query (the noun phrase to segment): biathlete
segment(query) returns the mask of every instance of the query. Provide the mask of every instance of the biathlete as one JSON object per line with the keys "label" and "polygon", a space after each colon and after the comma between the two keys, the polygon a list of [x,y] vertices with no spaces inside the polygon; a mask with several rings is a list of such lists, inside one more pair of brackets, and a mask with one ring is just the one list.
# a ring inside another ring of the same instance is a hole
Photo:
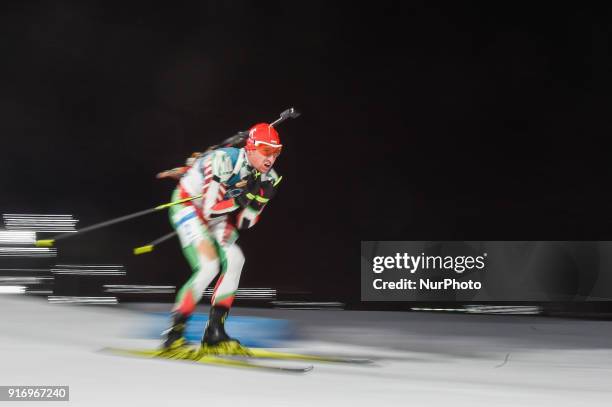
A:
{"label": "biathlete", "polygon": [[245,259],[241,250],[237,244],[238,230],[249,228],[256,224],[263,210],[273,196],[282,178],[272,168],[282,149],[278,132],[271,124],[261,123],[250,128],[244,147],[224,147],[193,155],[187,162],[187,166],[160,173],[157,178],[177,178],[179,182],[173,194],[172,202],[202,194],[201,198],[175,205],[170,210],[171,222],[179,237],[183,252],[192,270],[192,275],[178,293],[173,310],[173,320],[171,328],[166,332],[162,350],[177,349],[187,344],[184,335],[187,322],[206,289],[218,274],[219,276],[212,295],[209,319],[202,338],[202,347],[240,347],[240,343],[225,332],[224,324],[234,301]]}

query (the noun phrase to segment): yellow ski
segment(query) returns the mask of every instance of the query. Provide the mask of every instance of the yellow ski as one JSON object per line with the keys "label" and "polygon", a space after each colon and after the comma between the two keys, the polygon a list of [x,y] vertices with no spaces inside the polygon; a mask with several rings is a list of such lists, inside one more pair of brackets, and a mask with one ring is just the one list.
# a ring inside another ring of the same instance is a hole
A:
{"label": "yellow ski", "polygon": [[296,367],[269,365],[258,363],[254,363],[246,359],[227,359],[221,356],[200,353],[198,347],[181,347],[183,348],[165,351],[155,350],[145,350],[114,348],[104,348],[102,351],[118,355],[154,359],[178,360],[187,362],[231,367],[247,369],[294,373],[306,373],[313,369],[313,366]]}

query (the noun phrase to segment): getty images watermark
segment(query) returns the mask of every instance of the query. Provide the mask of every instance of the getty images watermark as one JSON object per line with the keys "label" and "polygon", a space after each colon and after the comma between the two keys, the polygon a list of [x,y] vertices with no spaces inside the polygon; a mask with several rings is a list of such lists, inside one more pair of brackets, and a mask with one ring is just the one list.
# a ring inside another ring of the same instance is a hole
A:
{"label": "getty images watermark", "polygon": [[[445,256],[420,254],[416,256],[405,253],[396,253],[392,256],[373,256],[372,261],[372,273],[381,274],[387,271],[396,270],[409,273],[413,278],[416,272],[431,270],[442,271],[449,271],[460,275],[467,271],[481,271],[485,269],[487,253],[477,256]],[[470,280],[460,281],[455,278],[433,279],[426,276],[420,276],[416,279],[410,278],[401,278],[389,281],[381,277],[372,279],[372,289],[377,290],[478,290],[482,288],[482,282]]]}

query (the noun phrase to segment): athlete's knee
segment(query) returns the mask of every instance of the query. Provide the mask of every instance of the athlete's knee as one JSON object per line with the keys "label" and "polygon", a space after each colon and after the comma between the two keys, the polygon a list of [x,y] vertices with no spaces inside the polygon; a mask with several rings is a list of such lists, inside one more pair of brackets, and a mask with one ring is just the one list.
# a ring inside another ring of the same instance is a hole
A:
{"label": "athlete's knee", "polygon": [[239,246],[233,244],[225,249],[226,256],[228,264],[228,268],[235,269],[240,272],[245,262],[245,258],[243,253]]}
{"label": "athlete's knee", "polygon": [[218,273],[220,268],[220,263],[218,258],[210,260],[208,259],[201,259],[199,269],[188,282],[186,287],[192,292],[196,303],[200,300],[205,290],[210,284]]}

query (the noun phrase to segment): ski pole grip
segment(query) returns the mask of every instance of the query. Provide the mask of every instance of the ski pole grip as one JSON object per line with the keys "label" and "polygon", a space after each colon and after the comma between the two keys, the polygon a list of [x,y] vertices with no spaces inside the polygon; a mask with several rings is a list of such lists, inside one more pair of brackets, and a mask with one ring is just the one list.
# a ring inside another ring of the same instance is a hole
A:
{"label": "ski pole grip", "polygon": [[139,247],[134,249],[134,255],[138,255],[148,253],[153,251],[154,247],[153,245],[147,245],[145,246]]}
{"label": "ski pole grip", "polygon": [[37,240],[35,244],[37,248],[38,247],[53,247],[55,240],[53,239],[49,239],[45,240]]}

